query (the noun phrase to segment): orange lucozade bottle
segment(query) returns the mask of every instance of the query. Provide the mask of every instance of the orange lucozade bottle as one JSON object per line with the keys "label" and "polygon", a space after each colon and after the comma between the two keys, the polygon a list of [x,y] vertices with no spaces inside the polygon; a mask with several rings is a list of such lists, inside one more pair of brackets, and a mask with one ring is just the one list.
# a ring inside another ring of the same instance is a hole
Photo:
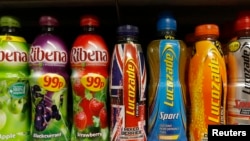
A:
{"label": "orange lucozade bottle", "polygon": [[220,42],[218,41],[219,33],[219,27],[214,24],[203,24],[205,25],[200,25],[195,28],[195,32],[196,40],[193,50],[192,57],[190,61],[189,72],[189,86],[191,105],[191,118],[189,130],[190,132],[190,141],[199,141],[208,139],[208,125],[214,125],[225,124],[226,121],[225,114],[227,87],[227,79],[225,62],[222,51]]}

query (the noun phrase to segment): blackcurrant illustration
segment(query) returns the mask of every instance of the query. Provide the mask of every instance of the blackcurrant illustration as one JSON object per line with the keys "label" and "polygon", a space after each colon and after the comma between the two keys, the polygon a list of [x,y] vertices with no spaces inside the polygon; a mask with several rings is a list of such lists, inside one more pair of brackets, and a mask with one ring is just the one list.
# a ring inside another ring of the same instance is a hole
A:
{"label": "blackcurrant illustration", "polygon": [[51,116],[50,112],[47,111],[44,115],[43,115],[45,120],[47,121],[45,122],[49,122],[51,118]]}
{"label": "blackcurrant illustration", "polygon": [[39,103],[36,107],[36,114],[39,115],[43,115],[44,113],[44,109],[45,109],[44,105],[40,104]]}
{"label": "blackcurrant illustration", "polygon": [[41,89],[39,85],[35,85],[31,87],[31,92],[34,93],[32,92],[36,93],[34,92],[40,92],[41,90]]}
{"label": "blackcurrant illustration", "polygon": [[38,131],[42,131],[46,128],[47,124],[45,122],[44,118],[40,115],[36,115],[35,118],[35,129]]}

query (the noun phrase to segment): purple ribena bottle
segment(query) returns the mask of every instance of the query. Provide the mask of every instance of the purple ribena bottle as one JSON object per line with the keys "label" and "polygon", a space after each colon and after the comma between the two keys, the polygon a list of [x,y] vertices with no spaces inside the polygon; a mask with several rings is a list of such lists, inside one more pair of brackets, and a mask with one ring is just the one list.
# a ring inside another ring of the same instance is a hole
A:
{"label": "purple ribena bottle", "polygon": [[30,80],[29,78],[30,85],[30,89],[32,104],[32,125],[31,123],[32,139],[35,140],[42,140],[46,139],[55,140],[69,140],[70,133],[68,129],[67,116],[67,101],[69,76],[67,72],[68,58],[68,51],[63,41],[55,34],[55,30],[58,25],[58,21],[54,17],[48,16],[41,16],[39,23],[42,29],[42,33],[36,37],[34,41],[31,46],[29,54],[29,63],[31,71]]}

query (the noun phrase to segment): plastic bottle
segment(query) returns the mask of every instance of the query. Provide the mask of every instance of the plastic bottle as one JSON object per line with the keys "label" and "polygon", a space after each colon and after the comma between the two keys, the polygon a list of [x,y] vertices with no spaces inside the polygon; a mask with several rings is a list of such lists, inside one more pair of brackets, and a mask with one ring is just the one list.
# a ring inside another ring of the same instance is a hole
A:
{"label": "plastic bottle", "polygon": [[10,16],[4,16],[0,18],[0,69],[0,130],[0,140],[5,140],[9,141],[14,140],[20,140],[25,141],[30,139],[30,108],[28,88],[29,88],[28,81],[29,74],[28,57],[28,51],[29,47],[24,38],[20,35],[19,31],[21,27],[19,20],[14,17]]}
{"label": "plastic bottle", "polygon": [[99,20],[96,16],[92,15],[84,15],[81,19],[80,24],[84,32],[78,36],[75,40],[72,47],[70,57],[71,68],[72,72],[71,75],[71,79],[73,99],[73,124],[71,136],[72,141],[88,140],[109,141],[109,129],[107,117],[107,99],[108,77],[109,55],[108,49],[103,37],[99,34],[98,29],[100,25]]}
{"label": "plastic bottle", "polygon": [[227,112],[228,110],[227,119],[227,124],[244,125],[250,125],[250,116],[249,112],[250,104],[250,81],[249,83],[250,75],[249,71],[250,69],[250,54],[249,50],[250,44],[250,11],[241,11],[235,21],[235,28],[236,36],[235,40],[232,40],[228,46],[228,77],[229,75],[228,82],[228,91]]}
{"label": "plastic bottle", "polygon": [[176,36],[175,36],[177,28],[176,21],[172,15],[161,15],[158,20],[157,27],[158,39],[151,41],[148,46],[147,51],[147,57],[149,65],[150,74],[150,78],[148,94],[149,100],[148,136],[148,140],[168,140],[175,141],[173,140],[183,141],[187,141],[186,131],[187,127],[186,126],[186,97],[185,71],[187,60],[187,48],[185,43],[181,40],[176,39]]}
{"label": "plastic bottle", "polygon": [[120,25],[117,30],[117,43],[115,44],[111,60],[110,77],[110,83],[109,87],[111,106],[111,141],[118,141],[122,140],[131,141],[143,141],[147,140],[146,131],[146,92],[145,94],[147,77],[146,70],[145,61],[142,49],[138,39],[139,30],[137,26],[131,25]]}
{"label": "plastic bottle", "polygon": [[42,33],[37,36],[34,40],[31,46],[29,54],[29,62],[31,73],[29,81],[30,83],[30,87],[32,106],[32,125],[31,123],[32,139],[35,140],[69,140],[70,134],[68,127],[68,115],[67,111],[68,97],[69,79],[69,75],[67,69],[69,63],[68,58],[68,50],[61,38],[56,34],[56,29],[58,25],[57,19],[51,16],[40,16],[39,23],[41,27]]}
{"label": "plastic bottle", "polygon": [[218,41],[219,33],[219,27],[214,24],[204,24],[196,26],[195,31],[196,40],[191,60],[190,59],[189,76],[189,85],[191,105],[191,121],[189,130],[190,132],[190,141],[199,141],[208,139],[208,125],[217,125],[226,123],[226,109],[227,83],[227,75],[225,62],[222,51],[220,42]]}

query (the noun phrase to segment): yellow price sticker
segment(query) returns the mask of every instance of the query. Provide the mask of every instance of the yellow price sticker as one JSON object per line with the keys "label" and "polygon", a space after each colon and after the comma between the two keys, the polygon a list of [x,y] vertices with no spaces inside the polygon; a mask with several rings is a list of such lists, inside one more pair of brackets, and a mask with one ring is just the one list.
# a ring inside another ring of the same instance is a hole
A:
{"label": "yellow price sticker", "polygon": [[91,73],[87,73],[89,74],[85,75],[81,78],[81,82],[85,88],[89,89],[91,91],[96,91],[94,92],[102,90],[106,85],[107,82],[106,81],[105,77],[99,74]]}
{"label": "yellow price sticker", "polygon": [[45,74],[40,77],[39,76],[38,82],[41,87],[49,91],[53,91],[53,92],[61,90],[63,87],[64,89],[64,87],[66,83],[65,79],[61,75],[50,73],[46,73],[48,74]]}

